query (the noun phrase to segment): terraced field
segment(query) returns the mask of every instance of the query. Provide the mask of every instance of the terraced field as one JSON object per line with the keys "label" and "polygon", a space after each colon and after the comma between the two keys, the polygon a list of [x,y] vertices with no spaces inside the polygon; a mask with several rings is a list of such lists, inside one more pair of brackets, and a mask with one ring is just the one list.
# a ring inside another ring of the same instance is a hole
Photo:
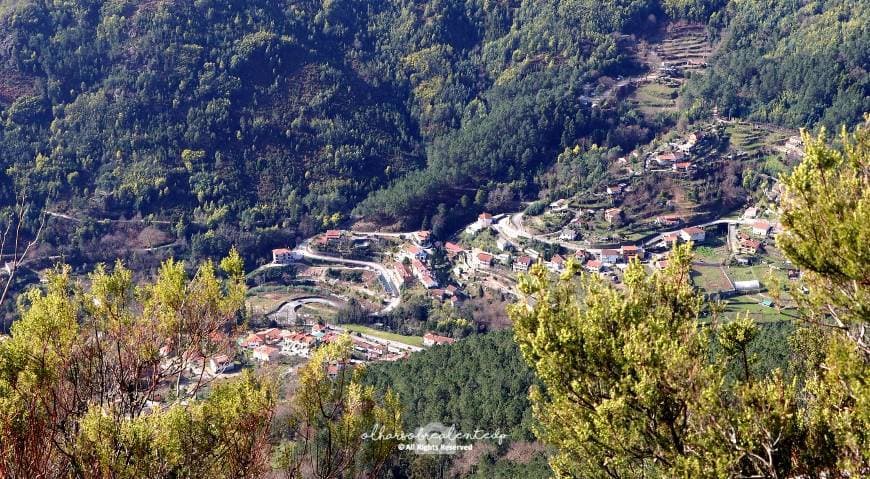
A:
{"label": "terraced field", "polygon": [[727,131],[730,137],[731,148],[745,152],[752,156],[757,156],[774,150],[775,146],[784,144],[788,138],[797,133],[791,130],[779,129],[768,126],[757,124],[741,122],[732,124],[728,127]]}
{"label": "terraced field", "polygon": [[[703,26],[690,24],[672,24],[662,35],[660,40],[652,43],[652,49],[644,59],[653,74],[641,83],[629,99],[639,109],[646,115],[670,114],[677,110],[677,101],[680,88],[688,75],[705,68],[707,59],[713,50]],[[664,71],[663,67],[671,67]]]}
{"label": "terraced field", "polygon": [[712,51],[712,46],[708,40],[706,33],[703,27],[699,25],[676,25],[671,27],[663,41],[657,45],[655,51],[663,63],[669,64],[678,63],[685,63],[685,69],[690,70],[701,69]]}

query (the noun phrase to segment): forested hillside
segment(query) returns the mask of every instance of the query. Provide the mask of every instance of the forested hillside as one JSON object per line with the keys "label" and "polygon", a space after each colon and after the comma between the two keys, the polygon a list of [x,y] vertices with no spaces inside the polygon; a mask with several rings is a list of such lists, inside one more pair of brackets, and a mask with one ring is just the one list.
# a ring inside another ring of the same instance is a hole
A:
{"label": "forested hillside", "polygon": [[867,69],[870,64],[870,35],[866,26],[870,23],[870,4],[864,1],[842,0],[827,0],[812,2],[777,0],[769,2],[732,2],[716,18],[727,19],[730,28],[723,31],[722,44],[712,62],[712,71],[698,82],[696,94],[719,106],[722,113],[731,116],[740,116],[797,127],[822,124],[835,129],[844,124],[856,124],[864,112],[870,111],[870,76]]}
{"label": "forested hillside", "polygon": [[367,371],[366,382],[375,385],[381,393],[391,387],[403,402],[404,409],[403,420],[408,428],[434,421],[455,425],[461,431],[485,430],[506,433],[511,441],[531,438],[531,417],[527,393],[534,380],[532,373],[521,357],[510,331],[473,336],[448,347],[440,347],[412,356],[405,361],[373,367]]}
{"label": "forested hillside", "polygon": [[[753,2],[650,0],[593,2],[588,0],[425,1],[195,0],[42,2],[3,0],[0,13],[0,205],[10,205],[15,191],[39,208],[48,205],[99,219],[154,215],[173,224],[173,232],[194,256],[218,256],[235,242],[246,256],[337,223],[353,212],[405,227],[449,223],[476,209],[498,209],[536,193],[535,175],[569,145],[595,144],[627,150],[662,128],[621,103],[595,108],[595,100],[621,76],[643,73],[632,52],[640,40],[674,18],[708,23],[723,39],[708,80],[697,80],[697,101],[735,115],[749,115],[800,126],[814,120],[854,123],[867,107],[867,2],[835,0],[800,7],[779,1],[771,14]],[[60,253],[70,257],[102,233],[86,223],[50,234]]]}

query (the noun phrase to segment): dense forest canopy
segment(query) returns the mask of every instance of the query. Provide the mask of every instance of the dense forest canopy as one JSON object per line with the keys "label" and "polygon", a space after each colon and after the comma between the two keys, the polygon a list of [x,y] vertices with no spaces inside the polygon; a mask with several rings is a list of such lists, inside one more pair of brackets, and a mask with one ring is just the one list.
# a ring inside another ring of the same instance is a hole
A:
{"label": "dense forest canopy", "polygon": [[[463,199],[483,199],[477,207],[505,205],[535,194],[535,175],[566,148],[582,143],[627,149],[647,139],[657,126],[625,105],[595,109],[589,99],[602,92],[611,78],[643,72],[631,50],[639,40],[673,19],[706,23],[722,40],[709,74],[692,83],[696,103],[730,114],[762,118],[794,126],[816,121],[855,123],[868,106],[866,2],[835,0],[805,4],[775,1],[773,14],[756,2],[725,2],[721,0],[646,0],[594,2],[588,0],[430,1],[298,0],[229,2],[218,0],[134,2],[6,0],[0,10],[0,205],[12,204],[14,192],[26,192],[29,202],[105,217],[155,216],[171,221],[195,257],[221,255],[235,242],[245,255],[335,224],[352,212],[416,227],[441,211]],[[81,224],[78,238],[94,234]],[[57,239],[61,248],[81,243]]]}
{"label": "dense forest canopy", "polygon": [[722,43],[712,62],[712,73],[698,81],[698,96],[714,100],[726,115],[741,116],[797,127],[822,124],[832,128],[858,122],[864,112],[870,111],[870,76],[867,71],[870,60],[867,25],[870,21],[870,6],[867,2],[843,0],[800,2],[778,0],[769,2],[731,2],[719,16],[728,20],[729,28],[724,31]]}
{"label": "dense forest canopy", "polygon": [[531,439],[531,417],[527,391],[535,381],[531,370],[523,361],[510,330],[482,335],[475,335],[448,347],[439,347],[411,356],[405,361],[374,366],[368,370],[365,382],[374,385],[383,393],[389,388],[397,394],[403,403],[403,419],[407,429],[434,421],[455,425],[458,430],[470,432],[479,429],[491,431],[498,429],[513,440]]}

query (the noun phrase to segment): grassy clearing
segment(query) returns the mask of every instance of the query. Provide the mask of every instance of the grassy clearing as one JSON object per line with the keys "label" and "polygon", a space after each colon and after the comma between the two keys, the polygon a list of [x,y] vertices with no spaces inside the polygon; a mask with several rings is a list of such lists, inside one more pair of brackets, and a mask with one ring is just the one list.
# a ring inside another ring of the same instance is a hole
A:
{"label": "grassy clearing", "polygon": [[755,273],[755,269],[752,267],[732,267],[727,270],[728,275],[732,281],[746,281],[757,280],[761,281],[762,278],[757,277]]}
{"label": "grassy clearing", "polygon": [[351,331],[369,335],[382,339],[394,341],[413,346],[419,347],[423,347],[423,338],[418,336],[407,336],[383,331],[366,326],[354,324],[344,324],[340,326],[350,331]]}
{"label": "grassy clearing", "polygon": [[726,301],[725,316],[733,318],[739,315],[748,315],[756,321],[761,322],[767,322],[788,321],[798,319],[799,316],[794,309],[783,309],[778,312],[775,307],[768,307],[760,304],[765,298],[760,295],[744,295],[730,298]]}
{"label": "grassy clearing", "polygon": [[331,306],[315,303],[309,303],[300,307],[297,311],[298,315],[306,316],[319,317],[325,320],[330,320],[334,318],[336,314],[336,310]]}
{"label": "grassy clearing", "polygon": [[633,94],[631,98],[636,104],[640,110],[647,114],[653,114],[674,111],[676,108],[676,97],[678,93],[678,89],[657,83],[647,83],[639,87]]}
{"label": "grassy clearing", "polygon": [[692,268],[691,274],[692,282],[704,291],[710,293],[729,290],[731,289],[731,285],[721,268],[717,266],[696,266]]}
{"label": "grassy clearing", "polygon": [[275,292],[259,293],[249,296],[246,300],[248,306],[252,312],[260,314],[266,314],[278,308],[283,303],[299,295],[285,292],[279,292]]}

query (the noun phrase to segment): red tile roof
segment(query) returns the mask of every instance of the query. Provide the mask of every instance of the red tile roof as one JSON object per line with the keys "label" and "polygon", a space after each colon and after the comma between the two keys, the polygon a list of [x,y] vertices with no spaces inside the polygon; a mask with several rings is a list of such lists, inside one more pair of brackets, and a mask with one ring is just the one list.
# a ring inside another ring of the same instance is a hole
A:
{"label": "red tile roof", "polygon": [[463,248],[459,245],[455,243],[450,242],[446,242],[445,244],[445,248],[448,252],[453,253],[459,253],[464,251],[464,248]]}
{"label": "red tile roof", "polygon": [[455,339],[443,336],[430,332],[429,332],[424,335],[424,339],[432,342],[435,344],[452,344],[456,342]]}

